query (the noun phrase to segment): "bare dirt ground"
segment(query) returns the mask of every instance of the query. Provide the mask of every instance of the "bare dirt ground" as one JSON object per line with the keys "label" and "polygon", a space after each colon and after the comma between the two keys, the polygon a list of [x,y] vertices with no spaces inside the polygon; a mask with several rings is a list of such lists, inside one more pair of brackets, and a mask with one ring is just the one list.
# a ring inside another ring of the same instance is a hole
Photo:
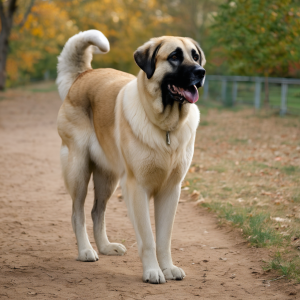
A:
{"label": "bare dirt ground", "polygon": [[[138,256],[133,228],[128,218],[124,201],[117,199],[118,189],[108,205],[107,218],[107,230],[110,241],[121,242],[127,247],[127,255],[120,257],[106,256],[100,255],[99,261],[92,263],[76,262],[77,250],[75,237],[71,227],[71,200],[64,187],[60,169],[59,157],[60,139],[56,131],[56,116],[61,103],[56,92],[42,93],[14,90],[1,95],[0,110],[0,299],[25,299],[29,298],[42,299],[180,299],[297,299],[300,294],[300,288],[289,282],[281,280],[269,282],[263,279],[275,278],[268,274],[264,274],[260,261],[268,259],[268,250],[264,249],[249,248],[236,229],[218,228],[215,216],[187,201],[180,201],[173,231],[172,250],[174,262],[185,270],[187,277],[182,281],[170,281],[163,285],[151,285],[142,282],[142,266]],[[86,207],[88,230],[92,244],[96,250],[92,235],[92,225],[90,215],[93,198],[93,188],[90,184]]]}

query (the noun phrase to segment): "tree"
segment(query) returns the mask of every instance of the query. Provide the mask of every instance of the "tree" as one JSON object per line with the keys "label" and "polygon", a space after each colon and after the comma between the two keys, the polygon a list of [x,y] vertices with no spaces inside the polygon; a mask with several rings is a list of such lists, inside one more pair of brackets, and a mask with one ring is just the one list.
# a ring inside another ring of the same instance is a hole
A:
{"label": "tree", "polygon": [[[104,57],[100,55],[93,58],[93,65],[99,67],[113,67],[126,72],[137,73],[138,69],[133,59],[133,52],[142,44],[152,37],[162,34],[162,24],[171,24],[172,19],[167,12],[167,6],[162,4],[157,0],[104,0],[100,1],[94,0],[89,1],[77,0],[67,0],[63,1],[57,1],[57,5],[66,10],[71,20],[77,27],[79,31],[91,29],[98,29],[107,37],[111,45],[109,53]],[[73,8],[75,3],[76,9]]]}
{"label": "tree", "polygon": [[[13,18],[15,13],[17,9],[17,0],[9,0],[4,3],[0,0],[0,15],[1,21],[0,44],[0,90],[3,90],[5,86],[6,74],[6,65],[9,46],[9,40],[11,32],[13,25]],[[21,28],[25,23],[28,16],[34,3],[34,0],[31,0],[27,10],[24,15],[21,21],[17,26]]]}
{"label": "tree", "polygon": [[259,74],[265,76],[266,80],[265,89],[265,104],[268,103],[268,76],[278,76],[283,77],[288,76],[289,63],[299,61],[300,53],[300,8],[293,0],[236,0],[234,1],[229,1],[225,4],[221,5],[215,20],[213,27],[214,33],[222,47],[222,52],[227,58],[227,65],[233,73],[243,75],[255,75]]}
{"label": "tree", "polygon": [[[6,86],[21,84],[32,79],[43,79],[45,72],[50,73],[51,78],[56,77],[56,71],[57,57],[68,38],[75,34],[79,31],[70,19],[66,10],[57,5],[56,1],[48,0],[35,0],[34,6],[32,7],[31,12],[26,21],[22,27],[14,26],[11,31],[9,51],[6,70],[7,75]],[[20,1],[19,6],[14,18],[15,24],[20,24],[27,9],[26,3]]]}
{"label": "tree", "polygon": [[[49,71],[53,78],[56,74],[57,57],[68,39],[80,31],[91,29],[97,29],[103,32],[109,40],[111,45],[111,51],[104,56],[95,54],[93,61],[93,67],[111,67],[136,74],[138,70],[133,58],[133,51],[151,37],[162,34],[162,24],[170,24],[172,19],[166,12],[167,6],[162,7],[158,0],[151,0],[147,1],[141,0],[68,0],[36,0],[31,12],[22,28],[13,27],[10,39],[10,49],[7,64],[7,86],[23,83],[31,78],[43,78],[44,71]],[[16,23],[20,23],[26,10],[24,2],[20,0],[20,5],[14,19]]]}

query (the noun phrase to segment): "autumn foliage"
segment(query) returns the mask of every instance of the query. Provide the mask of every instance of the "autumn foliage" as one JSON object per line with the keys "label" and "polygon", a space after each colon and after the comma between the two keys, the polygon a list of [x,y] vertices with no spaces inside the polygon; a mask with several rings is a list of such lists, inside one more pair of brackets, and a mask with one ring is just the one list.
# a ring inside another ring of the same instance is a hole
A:
{"label": "autumn foliage", "polygon": [[[14,15],[14,25],[11,32],[9,42],[9,53],[7,61],[7,86],[23,83],[31,79],[43,79],[45,72],[53,79],[56,75],[57,57],[68,38],[80,31],[91,29],[97,29],[103,32],[109,39],[111,46],[111,51],[104,57],[100,55],[94,56],[93,67],[111,67],[136,74],[138,70],[132,55],[135,49],[152,37],[166,35],[188,36],[193,38],[199,42],[206,53],[208,63],[206,67],[208,74],[227,74],[231,72],[235,74],[255,75],[268,73],[269,76],[297,76],[299,72],[299,48],[300,21],[299,0],[270,1],[246,0],[227,1],[221,0],[210,1],[200,0],[93,0],[86,1],[82,0],[35,0],[30,13],[22,26],[18,26],[22,21],[32,0],[17,1],[17,9]],[[1,0],[4,6],[10,1]]]}

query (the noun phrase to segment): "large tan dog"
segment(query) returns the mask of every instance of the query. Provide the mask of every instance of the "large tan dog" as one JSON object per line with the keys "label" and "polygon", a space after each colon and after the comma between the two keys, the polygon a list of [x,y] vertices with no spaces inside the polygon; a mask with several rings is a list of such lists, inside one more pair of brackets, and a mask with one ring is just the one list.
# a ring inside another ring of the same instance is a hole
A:
{"label": "large tan dog", "polygon": [[[198,108],[194,103],[198,100],[198,87],[203,85],[205,73],[203,66],[205,62],[204,54],[198,44],[191,39],[187,38],[165,36],[152,39],[137,49],[133,56],[141,70],[137,77],[112,69],[99,69],[95,70],[91,69],[92,52],[97,46],[97,51],[104,53],[109,51],[109,42],[100,31],[91,30],[77,34],[68,40],[59,58],[57,83],[60,95],[64,101],[58,114],[58,131],[62,140],[61,159],[64,181],[73,201],[72,223],[78,246],[78,261],[98,261],[97,253],[90,244],[86,229],[84,207],[88,184],[92,172],[95,190],[94,205],[92,211],[94,236],[99,252],[106,255],[123,255],[127,250],[122,244],[110,243],[106,235],[105,216],[106,204],[120,182],[130,218],[135,230],[139,253],[143,266],[143,281],[153,283],[163,283],[169,279],[182,280],[185,276],[184,271],[173,264],[171,256],[171,234],[182,182],[193,157],[195,135],[200,116]],[[155,209],[156,245],[152,233],[149,214],[149,201],[154,197]]]}

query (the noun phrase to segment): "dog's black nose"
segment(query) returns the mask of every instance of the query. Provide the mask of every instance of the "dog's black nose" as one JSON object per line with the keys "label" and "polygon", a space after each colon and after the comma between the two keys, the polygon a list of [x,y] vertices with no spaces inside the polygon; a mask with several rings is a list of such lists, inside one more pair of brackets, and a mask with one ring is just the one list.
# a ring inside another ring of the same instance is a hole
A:
{"label": "dog's black nose", "polygon": [[200,78],[204,77],[206,72],[204,68],[200,66],[197,66],[194,70],[193,72],[195,76],[199,77]]}

